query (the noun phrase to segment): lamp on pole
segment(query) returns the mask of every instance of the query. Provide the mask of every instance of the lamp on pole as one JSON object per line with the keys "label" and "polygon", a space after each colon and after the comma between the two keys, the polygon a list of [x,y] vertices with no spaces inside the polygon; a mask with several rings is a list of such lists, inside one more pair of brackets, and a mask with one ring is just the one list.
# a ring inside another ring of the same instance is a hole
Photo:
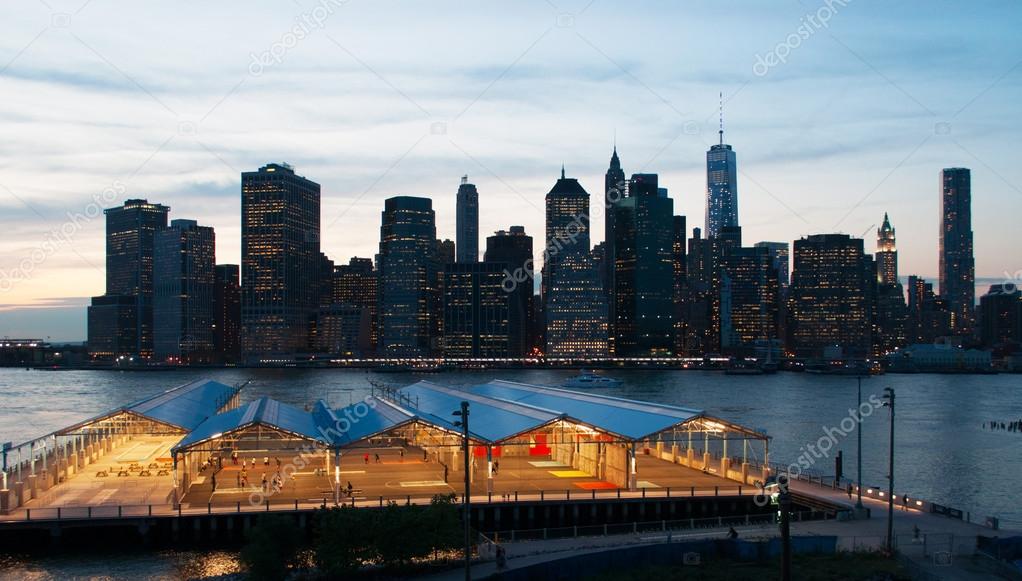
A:
{"label": "lamp on pole", "polygon": [[894,544],[893,539],[894,482],[894,433],[895,411],[895,393],[892,388],[888,387],[884,389],[884,405],[890,408],[890,433],[889,456],[888,493],[888,510],[887,533],[887,539],[886,543],[888,552],[893,553]]}
{"label": "lamp on pole", "polygon": [[860,414],[860,420],[856,428],[857,436],[857,499],[855,507],[858,511],[863,508],[861,488],[862,480],[862,431],[861,410],[862,401],[861,382],[862,378],[861,375],[857,377],[857,386],[858,400],[857,413]]}
{"label": "lamp on pole", "polygon": [[790,527],[790,515],[791,499],[789,487],[790,482],[788,473],[779,473],[774,482],[767,485],[766,489],[770,491],[771,503],[779,506],[779,522],[782,546],[781,571],[781,581],[791,581],[791,550]]}
{"label": "lamp on pole", "polygon": [[454,422],[454,425],[462,427],[463,434],[464,478],[465,487],[463,499],[464,539],[464,564],[465,580],[470,581],[471,577],[470,568],[471,557],[470,492],[469,425],[469,405],[468,401],[461,401],[460,410],[453,411],[453,415],[462,419]]}

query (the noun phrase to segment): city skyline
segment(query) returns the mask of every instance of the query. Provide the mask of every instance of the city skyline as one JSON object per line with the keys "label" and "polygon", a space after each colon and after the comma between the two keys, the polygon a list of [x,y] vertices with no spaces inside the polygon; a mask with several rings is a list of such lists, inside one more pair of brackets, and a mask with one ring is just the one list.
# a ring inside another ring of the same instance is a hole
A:
{"label": "city skyline", "polygon": [[[12,15],[23,30],[4,40],[1,82],[9,93],[7,155],[0,176],[9,228],[0,269],[11,274],[75,213],[91,215],[95,196],[103,209],[142,197],[217,230],[217,262],[240,264],[240,211],[236,202],[238,173],[271,162],[289,162],[323,187],[322,251],[338,262],[374,254],[378,213],[385,198],[402,195],[432,197],[439,238],[455,238],[455,193],[460,175],[468,174],[479,189],[479,237],[521,223],[533,237],[543,231],[542,198],[561,163],[596,197],[615,142],[626,173],[656,172],[692,231],[705,213],[705,151],[718,140],[717,93],[724,92],[727,140],[739,154],[739,217],[744,239],[792,241],[812,233],[842,232],[867,239],[866,252],[874,252],[871,236],[885,210],[899,229],[899,271],[936,281],[939,204],[933,188],[942,167],[971,167],[977,297],[1022,267],[1022,258],[1008,233],[1022,206],[1010,142],[1019,129],[1009,103],[1019,80],[1014,36],[994,33],[976,41],[969,29],[1006,26],[1001,6],[954,13],[962,30],[950,33],[929,17],[900,6],[891,15],[893,26],[910,17],[919,25],[890,46],[874,46],[867,2],[838,3],[830,23],[765,72],[755,65],[787,36],[816,5],[786,11],[753,5],[760,26],[736,36],[728,53],[704,57],[694,49],[709,38],[697,24],[719,17],[718,8],[677,9],[692,26],[690,38],[675,38],[639,8],[627,13],[608,5],[531,6],[508,12],[508,26],[491,46],[465,58],[461,43],[448,31],[446,5],[427,16],[431,37],[447,39],[425,55],[434,65],[416,73],[381,45],[402,33],[417,41],[408,22],[398,21],[377,40],[350,32],[350,18],[371,18],[383,8],[340,6],[293,50],[254,75],[249,61],[287,32],[288,23],[257,8],[235,17],[261,22],[266,34],[234,38],[235,53],[214,56],[185,81],[166,75],[182,66],[148,51],[133,52],[98,33],[106,7],[91,5],[65,22],[41,8]],[[0,296],[2,333],[82,340],[86,298],[103,294],[103,222],[93,217],[74,224],[71,237]],[[607,31],[619,21],[644,23],[671,40],[658,50],[617,46]],[[308,103],[280,110],[270,81],[310,79]],[[924,47],[945,72],[934,79],[917,66]],[[244,120],[278,110],[280,119],[255,129]],[[329,69],[352,83],[346,87],[314,75]],[[603,216],[593,216],[593,243],[603,240]],[[230,11],[217,7],[206,24],[227,18]],[[528,90],[537,80],[555,78],[540,91]],[[40,141],[40,136],[73,135],[74,139]],[[469,11],[459,28],[483,16]],[[363,117],[358,123],[339,107]]]}

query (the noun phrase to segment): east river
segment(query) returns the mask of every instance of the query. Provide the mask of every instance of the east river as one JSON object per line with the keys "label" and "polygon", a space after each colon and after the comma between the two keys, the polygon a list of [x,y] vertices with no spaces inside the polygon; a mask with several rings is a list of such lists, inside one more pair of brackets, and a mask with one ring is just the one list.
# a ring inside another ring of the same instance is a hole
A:
{"label": "east river", "polygon": [[[991,515],[1000,517],[1004,527],[1022,528],[1019,485],[1022,480],[1022,433],[989,428],[990,422],[1007,423],[1022,419],[1022,375],[885,375],[862,380],[863,400],[882,395],[885,386],[896,390],[896,487],[907,494],[970,512],[975,521]],[[0,370],[0,441],[18,443],[61,428],[82,419],[197,378],[209,378],[232,384],[252,380],[242,392],[244,401],[265,395],[300,406],[321,399],[340,408],[370,393],[369,380],[397,387],[424,379],[453,386],[468,386],[498,379],[558,386],[577,372],[557,370],[498,370],[379,374],[362,370],[210,369],[156,372],[5,370]],[[623,382],[618,387],[594,388],[593,392],[702,409],[713,415],[766,432],[771,438],[771,461],[791,463],[825,438],[837,442],[825,457],[811,454],[815,471],[832,476],[837,449],[844,453],[845,477],[856,477],[856,432],[842,433],[856,405],[856,378],[785,372],[759,376],[736,376],[710,371],[654,371],[620,370],[607,373]],[[29,562],[0,562],[0,576],[41,579],[80,576],[102,575],[176,578],[230,570],[229,557],[215,554],[192,558],[164,553],[91,563],[77,559],[56,558]],[[885,485],[887,470],[889,413],[881,408],[861,422],[863,437],[863,481],[868,485]],[[123,575],[116,575],[115,567],[124,567]]]}

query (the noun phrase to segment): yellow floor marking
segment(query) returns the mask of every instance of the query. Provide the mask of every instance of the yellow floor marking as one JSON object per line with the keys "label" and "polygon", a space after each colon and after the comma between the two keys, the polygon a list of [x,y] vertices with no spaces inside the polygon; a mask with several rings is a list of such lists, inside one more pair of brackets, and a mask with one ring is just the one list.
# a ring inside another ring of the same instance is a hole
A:
{"label": "yellow floor marking", "polygon": [[591,475],[585,472],[578,470],[558,470],[554,471],[549,471],[549,473],[559,478],[569,478],[586,477],[590,477]]}

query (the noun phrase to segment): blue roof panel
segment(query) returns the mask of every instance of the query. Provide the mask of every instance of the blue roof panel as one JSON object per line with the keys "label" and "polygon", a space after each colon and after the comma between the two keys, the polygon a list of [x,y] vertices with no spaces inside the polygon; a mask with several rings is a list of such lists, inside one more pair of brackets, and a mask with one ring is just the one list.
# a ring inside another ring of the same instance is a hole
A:
{"label": "blue roof panel", "polygon": [[192,382],[166,391],[126,406],[123,411],[132,412],[142,416],[188,430],[193,430],[209,417],[217,413],[237,391],[238,388],[207,379]]}
{"label": "blue roof panel", "polygon": [[492,398],[554,410],[585,424],[631,439],[640,439],[701,415],[703,411],[664,404],[644,402],[563,389],[496,380],[489,383],[472,387],[472,392]]}
{"label": "blue roof panel", "polygon": [[424,381],[400,389],[414,405],[411,411],[424,420],[446,429],[460,431],[453,423],[457,418],[452,415],[455,410],[459,410],[461,401],[468,401],[470,405],[469,427],[473,438],[486,442],[495,443],[543,426],[561,417],[559,412],[546,408],[495,399],[478,392],[447,387]]}
{"label": "blue roof panel", "polygon": [[258,424],[283,431],[313,440],[323,440],[314,414],[293,406],[266,397],[262,397],[238,408],[211,417],[198,426],[174,447],[175,451],[218,437],[224,433],[231,432],[252,425]]}
{"label": "blue roof panel", "polygon": [[377,435],[405,424],[416,419],[412,412],[398,405],[385,400],[370,396],[364,401],[347,406],[333,412],[330,423],[325,425],[321,424],[333,444],[339,446],[345,446]]}

